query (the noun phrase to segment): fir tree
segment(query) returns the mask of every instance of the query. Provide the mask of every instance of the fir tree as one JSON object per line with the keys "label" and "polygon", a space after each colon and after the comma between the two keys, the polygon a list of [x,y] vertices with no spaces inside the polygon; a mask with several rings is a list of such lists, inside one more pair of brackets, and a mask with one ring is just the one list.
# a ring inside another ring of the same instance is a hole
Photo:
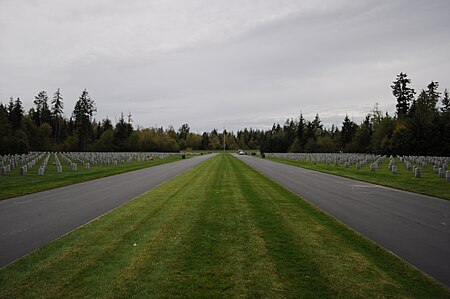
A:
{"label": "fir tree", "polygon": [[401,72],[397,77],[397,80],[393,82],[392,88],[394,97],[397,99],[396,109],[397,107],[397,116],[401,117],[406,115],[408,111],[410,103],[414,98],[415,90],[407,86],[411,83],[411,81],[406,74]]}

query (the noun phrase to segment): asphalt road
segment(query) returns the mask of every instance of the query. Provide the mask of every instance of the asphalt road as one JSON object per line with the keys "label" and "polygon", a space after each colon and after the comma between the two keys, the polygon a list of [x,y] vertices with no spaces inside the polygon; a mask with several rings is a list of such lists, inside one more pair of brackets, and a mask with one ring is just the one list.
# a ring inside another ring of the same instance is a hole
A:
{"label": "asphalt road", "polygon": [[284,164],[252,157],[234,155],[264,175],[281,184],[294,193],[298,195],[355,230],[446,285],[450,288],[450,201],[398,190],[318,172]]}
{"label": "asphalt road", "polygon": [[141,194],[174,177],[211,157],[213,155],[205,155],[117,175],[68,186],[0,201],[0,268],[80,226],[127,202]]}

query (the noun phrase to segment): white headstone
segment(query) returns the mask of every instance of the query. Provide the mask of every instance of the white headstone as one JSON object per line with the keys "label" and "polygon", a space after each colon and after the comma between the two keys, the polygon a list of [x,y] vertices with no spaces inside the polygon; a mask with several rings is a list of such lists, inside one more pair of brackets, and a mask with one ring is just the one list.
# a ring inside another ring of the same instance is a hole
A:
{"label": "white headstone", "polygon": [[398,171],[396,166],[394,164],[391,169],[391,170],[394,175],[397,175]]}
{"label": "white headstone", "polygon": [[416,167],[414,173],[414,174],[416,178],[420,178],[421,176],[421,172],[420,168]]}

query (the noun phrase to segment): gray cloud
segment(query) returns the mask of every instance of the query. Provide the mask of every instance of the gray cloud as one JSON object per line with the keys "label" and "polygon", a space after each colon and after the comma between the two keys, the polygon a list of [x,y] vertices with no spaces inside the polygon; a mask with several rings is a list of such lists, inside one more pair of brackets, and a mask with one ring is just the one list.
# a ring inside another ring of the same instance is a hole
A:
{"label": "gray cloud", "polygon": [[[446,13],[450,7],[448,1],[367,1],[362,3],[351,1],[311,1],[298,5],[297,1],[262,1],[258,2],[226,1],[137,2],[131,6],[118,2],[96,2],[83,6],[74,2],[62,4],[53,14],[45,10],[58,2],[28,4],[3,1],[1,17],[10,12],[0,24],[0,33],[6,37],[0,46],[0,99],[5,102],[11,95],[20,96],[29,107],[34,95],[41,89],[51,92],[60,87],[65,95],[66,115],[70,112],[82,89],[87,88],[98,107],[98,118],[119,116],[121,111],[133,114],[134,124],[144,126],[179,126],[186,121],[196,131],[226,128],[233,130],[245,127],[265,128],[289,118],[296,118],[301,112],[310,119],[318,112],[326,125],[340,124],[346,113],[359,122],[378,101],[383,109],[393,113],[394,102],[389,85],[399,71],[408,72],[416,89],[424,88],[432,80],[440,81],[441,87],[450,87],[448,75],[450,38]],[[12,9],[21,9],[19,15],[25,18],[17,28],[10,24]],[[37,12],[44,13],[34,30],[31,15]]]}

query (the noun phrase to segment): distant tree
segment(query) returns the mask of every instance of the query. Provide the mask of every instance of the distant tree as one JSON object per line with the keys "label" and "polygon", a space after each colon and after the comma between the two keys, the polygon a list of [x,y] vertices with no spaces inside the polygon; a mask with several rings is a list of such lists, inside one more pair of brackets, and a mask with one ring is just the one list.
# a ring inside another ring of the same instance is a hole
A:
{"label": "distant tree", "polygon": [[371,152],[379,154],[386,154],[390,152],[390,140],[392,136],[394,128],[394,119],[387,114],[381,118],[379,123],[373,126],[373,132],[371,142]]}
{"label": "distant tree", "polygon": [[309,137],[311,138],[308,138],[307,143],[305,145],[305,149],[304,147],[305,152],[310,153],[317,152],[318,148],[317,145],[317,141],[313,137]]}
{"label": "distant tree", "polygon": [[207,132],[205,132],[202,134],[201,149],[204,150],[209,150],[210,148],[210,141],[209,136]]}
{"label": "distant tree", "polygon": [[411,83],[411,81],[406,74],[401,72],[391,86],[394,96],[397,100],[396,109],[397,107],[397,114],[400,118],[406,115],[408,111],[410,103],[414,98],[415,90],[407,86]]}
{"label": "distant tree", "polygon": [[437,104],[440,98],[440,92],[437,91],[439,84],[440,83],[432,81],[427,87],[426,96],[427,94],[427,96],[423,98],[423,102],[419,104],[423,105],[424,110],[431,112],[437,112]]}
{"label": "distant tree", "polygon": [[2,138],[6,143],[5,149],[9,153],[24,153],[28,151],[28,145],[27,136],[21,128],[23,123],[24,115],[24,110],[20,98],[17,98],[14,102],[12,96],[8,106],[6,109],[3,105],[2,112],[3,115],[6,110],[8,116],[7,118],[9,125],[5,122],[4,114],[3,116],[4,120],[2,121],[6,127],[4,129],[0,129],[0,131],[4,131],[7,135]]}
{"label": "distant tree", "polygon": [[131,135],[133,131],[133,127],[132,127],[131,123],[125,122],[124,115],[122,112],[118,122],[116,125],[114,132],[114,140],[115,150],[120,151],[124,151],[128,150],[128,139]]}
{"label": "distant tree", "polygon": [[357,126],[354,122],[349,119],[348,115],[346,115],[344,119],[341,131],[341,145],[343,149],[347,150],[346,146],[351,143],[354,137],[356,132]]}
{"label": "distant tree", "polygon": [[48,105],[48,96],[46,92],[44,91],[40,91],[35,97],[34,103],[35,105],[34,113],[32,116],[35,122],[38,127],[42,125],[42,124],[46,122],[49,123],[50,121],[51,112]]}
{"label": "distant tree", "polygon": [[331,137],[332,136],[325,135],[327,136],[322,136],[318,137],[317,142],[317,151],[325,153],[336,152],[339,150]]}
{"label": "distant tree", "polygon": [[4,155],[10,153],[10,144],[11,126],[9,121],[8,112],[7,108],[2,104],[0,104],[0,155]]}
{"label": "distant tree", "polygon": [[104,131],[109,130],[113,130],[113,126],[111,120],[110,121],[108,117],[105,119],[103,119],[102,123],[102,127]]}
{"label": "distant tree", "polygon": [[51,137],[52,129],[50,124],[46,122],[37,128],[37,136],[38,144],[37,149],[41,151],[51,151]]}
{"label": "distant tree", "polygon": [[383,117],[382,113],[379,107],[379,102],[375,103],[374,107],[373,107],[371,115],[370,120],[372,126],[380,124],[381,121]]}
{"label": "distant tree", "polygon": [[51,115],[53,116],[54,122],[54,132],[55,140],[58,141],[60,137],[61,133],[61,122],[63,114],[63,98],[60,92],[60,91],[59,87],[56,92],[54,94],[51,104],[52,104],[51,111]]}
{"label": "distant tree", "polygon": [[188,137],[187,138],[187,147],[188,147],[194,150],[198,150],[201,149],[202,143],[202,136],[194,133],[189,133]]}
{"label": "distant tree", "polygon": [[52,105],[52,115],[56,116],[57,117],[61,117],[63,114],[63,109],[64,107],[63,102],[63,98],[60,91],[60,88],[58,88],[56,92],[55,92],[51,103]]}
{"label": "distant tree", "polygon": [[331,137],[337,149],[341,150],[341,133],[338,128],[334,125],[332,125],[330,132]]}
{"label": "distant tree", "polygon": [[78,140],[79,150],[86,151],[86,142],[87,142],[91,132],[91,119],[94,114],[97,110],[94,101],[90,97],[88,93],[85,88],[75,105],[72,116],[74,118],[77,131],[78,135]]}
{"label": "distant tree", "polygon": [[297,130],[296,126],[293,120],[291,119],[287,119],[283,127],[283,148],[284,146],[283,151],[286,152],[290,148],[293,143],[296,136]]}
{"label": "distant tree", "polygon": [[447,89],[445,89],[441,100],[442,102],[441,113],[439,113],[439,117],[435,118],[434,124],[435,130],[432,135],[434,139],[433,146],[434,152],[435,150],[435,155],[446,156],[450,156],[450,102],[449,93]]}
{"label": "distant tree", "polygon": [[176,141],[177,139],[177,133],[175,131],[174,127],[170,125],[166,130],[165,132],[167,136],[171,138]]}
{"label": "distant tree", "polygon": [[221,147],[221,142],[218,133],[216,129],[214,129],[210,132],[209,136],[210,144],[210,148],[214,150],[219,150]]}
{"label": "distant tree", "polygon": [[[305,128],[305,138],[307,142],[306,141],[305,145],[306,147],[306,144],[310,139],[316,140],[315,128],[312,122],[310,121],[306,121]],[[306,152],[306,149],[305,150]]]}
{"label": "distant tree", "polygon": [[319,114],[316,114],[315,118],[314,119],[311,123],[311,124],[314,129],[314,131],[316,135],[316,137],[320,135],[322,135],[321,134],[323,130],[323,126],[320,119]]}
{"label": "distant tree", "polygon": [[365,117],[365,118],[363,122],[360,126],[357,127],[354,138],[353,139],[351,145],[351,150],[352,152],[356,152],[363,153],[370,152],[370,143],[372,135],[372,125],[370,121],[371,116],[370,114]]}
{"label": "distant tree", "polygon": [[136,132],[138,133],[139,139],[138,138],[139,146],[139,150],[144,152],[151,151],[156,151],[157,149],[157,144],[155,138],[155,134],[154,130],[147,128],[143,129],[138,129]]}
{"label": "distant tree", "polygon": [[21,126],[21,122],[23,117],[24,111],[20,98],[18,97],[14,102],[11,110],[10,111],[10,120],[11,126],[13,130],[19,129]]}
{"label": "distant tree", "polygon": [[95,149],[98,151],[112,151],[113,147],[114,134],[113,129],[109,128],[102,133],[100,137],[96,142],[95,145]]}
{"label": "distant tree", "polygon": [[11,123],[11,121],[10,117],[11,119],[12,112],[14,108],[14,101],[13,97],[10,97],[8,105],[6,108],[10,121]]}
{"label": "distant tree", "polygon": [[181,140],[186,140],[189,134],[190,130],[190,128],[188,124],[186,123],[184,124],[182,124],[178,131],[178,139]]}
{"label": "distant tree", "polygon": [[305,120],[301,112],[300,114],[299,121],[297,127],[297,132],[296,136],[298,140],[298,145],[297,150],[298,152],[302,152],[305,144],[306,144],[307,141],[305,137]]}
{"label": "distant tree", "polygon": [[442,106],[441,108],[442,112],[450,112],[450,100],[449,93],[447,89],[445,89],[443,95],[441,102],[442,100]]}
{"label": "distant tree", "polygon": [[250,139],[250,134],[246,127],[244,130],[241,130],[237,131],[237,133],[238,147],[241,149],[248,149],[248,147],[247,143],[248,143]]}
{"label": "distant tree", "polygon": [[411,115],[406,123],[406,130],[409,134],[404,136],[402,143],[410,143],[408,150],[403,149],[402,152],[407,152],[408,154],[425,155],[433,151],[433,138],[434,132],[438,129],[436,126],[437,111],[436,106],[439,95],[436,90],[437,85],[432,82],[428,87],[428,91],[422,90],[416,100],[411,107]]}
{"label": "distant tree", "polygon": [[303,148],[298,137],[295,137],[294,141],[293,142],[288,151],[294,153],[298,153],[303,151]]}
{"label": "distant tree", "polygon": [[393,128],[392,135],[389,141],[389,153],[393,154],[402,155],[408,155],[412,153],[412,146],[413,148],[411,137],[411,132],[410,127],[408,124],[412,122],[413,117],[409,117],[407,121],[402,119],[398,119],[393,122],[394,127]]}

